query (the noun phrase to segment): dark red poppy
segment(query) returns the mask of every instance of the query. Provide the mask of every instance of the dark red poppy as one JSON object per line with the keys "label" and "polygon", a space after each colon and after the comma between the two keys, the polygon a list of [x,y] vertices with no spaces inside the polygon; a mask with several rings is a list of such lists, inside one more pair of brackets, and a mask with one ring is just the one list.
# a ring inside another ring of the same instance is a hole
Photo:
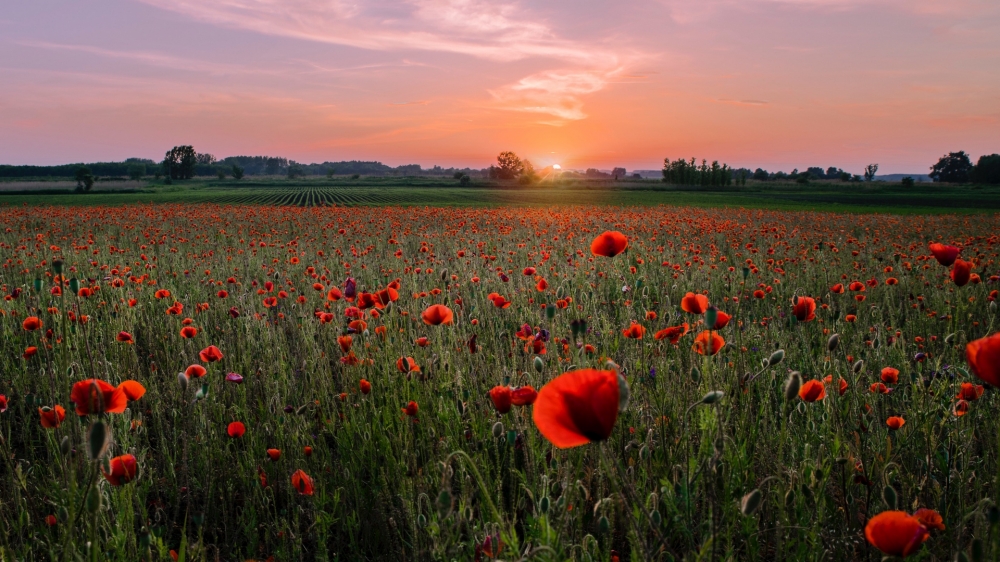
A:
{"label": "dark red poppy", "polygon": [[716,322],[712,328],[715,330],[720,330],[726,327],[731,320],[732,316],[722,311],[717,311]]}
{"label": "dark red poppy", "polygon": [[1,394],[0,395],[0,414],[5,413],[8,408],[8,400],[6,396]]}
{"label": "dark red poppy", "polygon": [[196,337],[198,333],[198,329],[192,326],[184,326],[180,331],[180,335],[182,338],[189,339]]}
{"label": "dark red poppy", "polygon": [[803,401],[812,403],[824,399],[826,395],[825,385],[821,382],[817,380],[809,380],[802,384],[799,391],[799,396]]}
{"label": "dark red poppy", "polygon": [[199,352],[199,356],[202,361],[206,363],[210,363],[220,361],[224,357],[221,351],[215,345],[211,345]]}
{"label": "dark red poppy", "polygon": [[312,479],[302,470],[300,469],[291,475],[291,484],[300,495],[312,496],[314,492],[314,485]]}
{"label": "dark red poppy", "polygon": [[967,382],[960,385],[960,390],[956,398],[968,401],[974,401],[980,398],[984,392],[984,387],[981,385],[975,385]]}
{"label": "dark red poppy", "polygon": [[814,299],[810,297],[798,297],[796,302],[793,306],[793,314],[799,322],[808,322],[815,319],[816,304]]}
{"label": "dark red poppy", "polygon": [[244,435],[246,430],[245,426],[242,422],[236,421],[232,421],[227,427],[227,433],[230,438],[240,438]]}
{"label": "dark red poppy", "polygon": [[22,328],[26,331],[35,331],[43,327],[43,323],[38,317],[32,316],[28,316],[22,323]]}
{"label": "dark red poppy", "polygon": [[870,519],[865,527],[865,536],[869,543],[886,555],[904,557],[908,556],[917,551],[930,534],[927,529],[917,518],[900,511],[885,511]]}
{"label": "dark red poppy", "polygon": [[135,457],[130,454],[125,454],[111,459],[109,463],[110,471],[106,471],[102,466],[101,470],[102,474],[109,483],[113,486],[119,486],[133,480],[137,474],[137,462]]}
{"label": "dark red poppy", "polygon": [[[842,396],[846,392],[849,387],[848,382],[842,376],[839,380],[839,385],[838,394]],[[824,378],[824,382],[827,384],[833,384],[833,376],[829,375]]]}
{"label": "dark red poppy", "polygon": [[131,380],[123,381],[117,388],[105,381],[96,379],[87,379],[74,384],[71,391],[71,401],[76,405],[76,413],[81,416],[93,414],[110,413],[123,413],[129,400],[139,400],[145,393],[145,389],[140,383]]}
{"label": "dark red poppy", "polygon": [[46,406],[38,409],[40,417],[40,421],[43,428],[51,429],[58,428],[61,423],[65,420],[65,409],[59,405],[55,405],[54,407],[50,408]]}
{"label": "dark red poppy", "polygon": [[982,380],[994,386],[1000,386],[1000,332],[990,336],[972,341],[966,346],[966,358],[974,374]]}
{"label": "dark red poppy", "polygon": [[928,246],[931,252],[935,258],[942,266],[949,267],[955,262],[960,252],[960,249],[956,247],[937,243],[933,243]]}
{"label": "dark red poppy", "polygon": [[890,430],[897,430],[901,428],[905,424],[905,420],[900,416],[892,416],[887,419],[886,423]]}
{"label": "dark red poppy", "polygon": [[424,310],[421,316],[424,323],[428,325],[445,325],[452,324],[454,318],[453,311],[445,305],[435,304]]}
{"label": "dark red poppy", "polygon": [[955,285],[961,287],[969,283],[971,276],[972,263],[959,259],[954,262],[954,264],[950,276]]}
{"label": "dark red poppy", "polygon": [[646,331],[645,327],[633,321],[629,327],[629,328],[622,330],[623,336],[630,339],[642,339]]}
{"label": "dark red poppy", "polygon": [[279,460],[281,456],[281,450],[274,448],[270,448],[265,451],[270,460],[275,462]]}
{"label": "dark red poppy", "polygon": [[117,334],[116,339],[119,342],[130,344],[134,343],[132,335],[124,331],[122,331]]}
{"label": "dark red poppy", "polygon": [[534,404],[539,393],[530,385],[525,385],[527,386],[515,387],[511,391],[512,404],[516,406],[522,406]]}
{"label": "dark red poppy", "polygon": [[198,378],[203,377],[207,373],[207,369],[200,365],[196,364],[192,364],[185,370],[185,374],[189,377],[194,378]]}
{"label": "dark red poppy", "polygon": [[361,379],[359,385],[361,394],[367,395],[370,394],[372,387],[370,382],[364,379]]}
{"label": "dark red poppy", "polygon": [[882,382],[888,385],[893,384],[897,384],[898,380],[899,370],[892,367],[884,367],[881,371],[880,377]]}
{"label": "dark red poppy", "polygon": [[942,516],[935,510],[927,508],[919,508],[912,516],[919,521],[929,530],[933,529],[941,531],[945,530],[945,527]]}
{"label": "dark red poppy", "polygon": [[688,292],[681,300],[681,307],[683,311],[698,315],[703,314],[709,308],[709,302],[707,296],[700,294],[696,294],[692,292]]}
{"label": "dark red poppy", "polygon": [[607,231],[597,236],[592,242],[591,247],[591,253],[596,256],[613,257],[625,251],[629,244],[628,238],[623,233],[616,231]]}
{"label": "dark red poppy", "polygon": [[709,330],[704,330],[696,338],[692,349],[696,352],[702,355],[714,355],[718,353],[725,344],[724,338],[717,333]]}
{"label": "dark red poppy", "polygon": [[832,293],[839,294],[843,294],[845,291],[844,285],[840,283],[837,283],[830,289]]}
{"label": "dark red poppy", "polygon": [[406,406],[402,410],[407,416],[414,417],[417,415],[419,408],[417,402],[413,401],[409,401]]}
{"label": "dark red poppy", "polygon": [[512,392],[510,386],[494,386],[489,392],[490,397],[497,411],[501,414],[505,414],[510,411],[512,404]]}
{"label": "dark red poppy", "polygon": [[539,431],[558,448],[568,448],[606,439],[610,436],[619,412],[620,389],[619,374],[615,371],[605,371],[590,369],[583,369],[562,374],[545,385],[538,394],[533,411],[533,420]]}
{"label": "dark red poppy", "polygon": [[665,328],[659,331],[654,335],[654,339],[658,340],[667,339],[673,344],[677,344],[680,338],[688,333],[689,327],[688,323],[684,322],[682,325]]}

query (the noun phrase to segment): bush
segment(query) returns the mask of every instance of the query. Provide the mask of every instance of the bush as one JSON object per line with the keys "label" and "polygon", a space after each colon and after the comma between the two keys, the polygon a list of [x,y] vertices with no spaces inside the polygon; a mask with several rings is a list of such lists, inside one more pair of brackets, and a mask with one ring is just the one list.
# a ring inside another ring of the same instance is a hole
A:
{"label": "bush", "polygon": [[904,187],[913,187],[915,183],[915,182],[914,178],[910,177],[906,177],[901,180],[901,185]]}
{"label": "bush", "polygon": [[468,175],[462,174],[460,178],[459,179],[459,184],[462,186],[467,186],[471,183],[471,179]]}
{"label": "bush", "polygon": [[988,184],[1000,184],[1000,154],[994,154],[990,155],[982,155],[973,169],[972,180],[977,183]]}

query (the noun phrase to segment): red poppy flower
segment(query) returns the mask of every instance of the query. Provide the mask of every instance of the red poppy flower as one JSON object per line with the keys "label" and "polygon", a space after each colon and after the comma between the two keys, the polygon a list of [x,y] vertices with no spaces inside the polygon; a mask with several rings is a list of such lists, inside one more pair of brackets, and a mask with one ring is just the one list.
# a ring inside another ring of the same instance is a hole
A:
{"label": "red poppy flower", "polygon": [[715,324],[712,328],[715,330],[720,330],[726,327],[730,321],[732,317],[728,314],[722,311],[717,311],[717,315]]}
{"label": "red poppy flower", "polygon": [[180,331],[180,335],[182,338],[189,339],[196,337],[198,333],[198,329],[192,326],[184,326]]}
{"label": "red poppy flower", "polygon": [[901,428],[905,424],[905,420],[899,416],[890,416],[886,422],[888,427],[892,430],[897,430]]}
{"label": "red poppy flower", "polygon": [[[849,386],[846,380],[841,376],[839,384],[838,394],[842,396],[848,390]],[[824,382],[827,384],[833,384],[833,375],[829,375],[824,378]]]}
{"label": "red poppy flower", "polygon": [[344,354],[350,351],[353,343],[353,338],[349,335],[346,335],[337,337],[337,341]]}
{"label": "red poppy flower", "polygon": [[26,331],[34,331],[39,329],[43,327],[43,323],[38,317],[32,316],[28,316],[22,323],[22,328]]}
{"label": "red poppy flower", "polygon": [[625,251],[629,244],[628,238],[623,233],[616,231],[607,231],[597,236],[592,242],[591,247],[591,252],[594,256],[613,257]]}
{"label": "red poppy flower", "polygon": [[973,263],[958,259],[954,264],[950,276],[955,285],[961,287],[969,283],[971,276],[971,270]]}
{"label": "red poppy flower", "polygon": [[265,451],[267,455],[271,461],[278,461],[282,455],[280,449],[270,448]]}
{"label": "red poppy flower", "polygon": [[525,267],[522,272],[524,276],[531,276],[535,274],[536,272],[536,268],[532,267],[528,266],[530,267]]}
{"label": "red poppy flower", "polygon": [[879,382],[873,383],[870,387],[870,392],[875,393],[882,394],[886,394],[890,391],[884,383]]}
{"label": "red poppy flower", "polygon": [[964,400],[958,400],[955,404],[953,408],[953,412],[955,416],[959,417],[964,416],[969,411],[970,405],[968,401]]}
{"label": "red poppy flower", "polygon": [[220,361],[224,357],[221,351],[215,345],[211,345],[199,352],[199,357],[203,362],[210,363]]}
{"label": "red poppy flower", "polygon": [[898,380],[899,370],[892,367],[884,367],[881,371],[881,376],[880,374],[881,381],[887,384],[897,384]]}
{"label": "red poppy flower", "polygon": [[412,357],[402,357],[397,360],[396,364],[397,368],[401,373],[416,372],[420,372],[420,368],[419,366]]}
{"label": "red poppy flower", "polygon": [[705,330],[699,334],[696,338],[692,349],[696,352],[702,355],[714,355],[718,353],[725,344],[724,338],[715,332]]}
{"label": "red poppy flower", "polygon": [[192,364],[185,370],[185,374],[189,377],[194,378],[198,378],[203,377],[207,373],[207,369],[200,365],[196,364]]}
{"label": "red poppy flower", "polygon": [[630,326],[622,331],[623,336],[630,339],[642,339],[646,331],[645,327],[633,321]]}
{"label": "red poppy flower", "polygon": [[22,357],[27,360],[37,354],[38,350],[37,346],[28,346],[23,353]]}
{"label": "red poppy flower", "polygon": [[104,466],[101,469],[102,474],[109,483],[113,486],[119,486],[133,480],[137,474],[137,462],[135,457],[130,454],[126,454],[111,459],[109,463],[110,467],[110,471],[105,471]]}
{"label": "red poppy flower", "polygon": [[8,408],[8,400],[5,395],[0,394],[0,414],[5,413]]}
{"label": "red poppy flower", "polygon": [[990,336],[972,341],[966,346],[966,358],[974,374],[982,380],[994,386],[1000,386],[1000,332]]}
{"label": "red poppy flower", "polygon": [[157,290],[154,294],[154,297],[157,299],[169,298],[171,294],[169,290],[163,289],[159,289],[161,290]]}
{"label": "red poppy flower", "polygon": [[683,311],[698,315],[703,314],[709,308],[709,302],[707,296],[700,294],[696,294],[692,292],[688,292],[681,300],[681,307]]}
{"label": "red poppy flower", "polygon": [[799,322],[808,322],[815,319],[816,302],[812,297],[799,297],[793,307],[792,313]]}
{"label": "red poppy flower", "polygon": [[50,408],[46,406],[38,409],[40,416],[40,421],[43,428],[51,429],[58,428],[61,423],[65,420],[65,409],[59,405],[55,405],[54,407]]}
{"label": "red poppy flower", "polygon": [[370,394],[372,387],[370,382],[365,379],[361,379],[359,385],[361,394],[367,395]]}
{"label": "red poppy flower", "polygon": [[960,390],[956,398],[968,401],[974,401],[981,397],[984,392],[984,387],[981,385],[975,385],[967,382],[960,385]]}
{"label": "red poppy flower", "polygon": [[132,335],[124,331],[122,331],[117,334],[116,339],[119,342],[130,344],[134,343]]}
{"label": "red poppy flower", "polygon": [[912,516],[919,521],[929,530],[933,529],[941,531],[945,530],[945,527],[942,516],[935,510],[927,508],[919,508]]}
{"label": "red poppy flower", "polygon": [[864,283],[858,281],[854,281],[849,285],[849,289],[853,292],[862,292],[866,290]]}
{"label": "red poppy flower", "polygon": [[811,403],[824,399],[826,395],[825,385],[821,382],[817,380],[809,380],[802,384],[799,391],[799,396],[803,401]]}
{"label": "red poppy flower", "polygon": [[505,414],[510,411],[512,404],[512,392],[510,386],[494,386],[489,392],[490,397],[497,411],[501,414]]}
{"label": "red poppy flower", "polygon": [[332,287],[327,293],[327,300],[334,302],[340,300],[343,296],[341,290],[336,287]]}
{"label": "red poppy flower", "polygon": [[511,390],[511,394],[512,404],[518,406],[522,406],[534,404],[539,393],[530,385],[525,385],[527,386],[516,387]]}
{"label": "red poppy flower", "polygon": [[302,470],[300,469],[291,475],[291,484],[298,492],[301,495],[311,496],[314,492],[314,485],[312,479]]}
{"label": "red poppy flower", "polygon": [[242,422],[236,421],[232,421],[227,427],[227,433],[230,438],[240,438],[244,435],[246,430],[245,426]]}
{"label": "red poppy flower", "polygon": [[568,448],[606,439],[610,436],[619,412],[622,381],[616,371],[603,371],[591,369],[584,369],[565,373],[552,380],[541,389],[534,405],[533,420],[539,431],[558,448]]}
{"label": "red poppy flower", "polygon": [[421,315],[423,322],[428,325],[445,325],[452,324],[454,318],[453,311],[445,305],[435,304],[425,309]]}
{"label": "red poppy flower", "polygon": [[955,262],[960,252],[959,248],[938,243],[933,243],[928,247],[935,258],[941,266],[949,267]]}
{"label": "red poppy flower", "polygon": [[414,417],[417,415],[419,408],[417,402],[413,401],[409,401],[406,406],[402,410],[407,416]]}
{"label": "red poppy flower", "polygon": [[838,283],[831,287],[831,292],[835,293],[836,294],[842,294],[846,291],[843,285],[844,284]]}
{"label": "red poppy flower", "polygon": [[654,335],[654,339],[658,340],[667,339],[673,344],[677,344],[680,338],[688,333],[689,327],[688,323],[684,322],[682,325],[665,328],[659,331]]}
{"label": "red poppy flower", "polygon": [[927,528],[916,518],[901,511],[885,511],[870,519],[865,527],[865,536],[869,543],[886,555],[905,557],[917,551],[929,535]]}
{"label": "red poppy flower", "polygon": [[110,413],[123,413],[129,400],[139,400],[145,393],[145,389],[140,383],[131,380],[123,381],[117,388],[103,380],[93,379],[87,379],[74,384],[71,391],[71,401],[75,404],[76,413],[81,416],[93,414]]}

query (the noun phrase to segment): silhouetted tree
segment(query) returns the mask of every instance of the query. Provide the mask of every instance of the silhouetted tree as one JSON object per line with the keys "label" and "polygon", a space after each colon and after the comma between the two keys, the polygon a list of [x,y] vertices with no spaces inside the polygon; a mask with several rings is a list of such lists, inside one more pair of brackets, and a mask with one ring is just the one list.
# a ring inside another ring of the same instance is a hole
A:
{"label": "silhouetted tree", "polygon": [[212,154],[204,153],[204,154],[200,153],[196,155],[196,160],[197,164],[208,165],[214,164],[216,162],[216,158]]}
{"label": "silhouetted tree", "polygon": [[904,177],[901,181],[901,185],[904,187],[912,187],[916,184],[914,178],[910,177]]}
{"label": "silhouetted tree", "polygon": [[75,177],[77,184],[77,190],[84,190],[89,191],[92,187],[95,181],[95,179],[89,168],[85,166],[79,167],[76,172]]}
{"label": "silhouetted tree", "polygon": [[141,180],[146,173],[146,164],[131,164],[128,168],[128,174],[131,179],[137,181]]}
{"label": "silhouetted tree", "polygon": [[970,174],[973,169],[970,159],[964,151],[950,153],[944,156],[932,167],[929,175],[934,182],[954,182],[959,183],[969,181]]}
{"label": "silhouetted tree", "polygon": [[235,180],[239,180],[243,178],[244,174],[244,168],[241,167],[235,164],[233,164],[231,168],[231,173]]}
{"label": "silhouetted tree", "polygon": [[197,155],[191,145],[184,145],[182,146],[176,146],[166,153],[163,163],[164,174],[171,179],[189,179],[194,176],[195,168],[197,161]]}
{"label": "silhouetted tree", "polygon": [[876,173],[878,169],[878,165],[878,163],[870,164],[866,166],[864,176],[865,180],[870,182],[874,180]]}
{"label": "silhouetted tree", "polygon": [[973,169],[972,180],[977,183],[990,184],[1000,184],[1000,154],[994,154],[990,155],[982,155]]}
{"label": "silhouetted tree", "polygon": [[519,157],[513,151],[504,151],[497,156],[496,177],[500,179],[515,179],[522,173],[524,166]]}
{"label": "silhouetted tree", "polygon": [[753,174],[752,179],[760,181],[766,181],[769,179],[769,175],[767,171],[761,168],[757,168]]}

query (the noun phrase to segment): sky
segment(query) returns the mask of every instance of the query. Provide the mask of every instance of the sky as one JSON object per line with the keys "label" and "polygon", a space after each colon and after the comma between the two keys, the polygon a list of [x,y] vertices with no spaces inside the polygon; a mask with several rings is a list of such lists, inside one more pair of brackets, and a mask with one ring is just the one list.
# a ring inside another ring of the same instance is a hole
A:
{"label": "sky", "polygon": [[998,0],[293,0],[0,0],[0,164],[42,164],[160,158],[173,145],[188,144],[213,155],[272,155],[307,163],[357,159],[399,164],[487,167],[502,150],[512,150],[540,167],[658,169],[666,158],[700,158],[771,171],[834,166],[859,174],[868,163],[880,163],[879,173],[925,173],[943,153],[964,150],[973,157],[1000,152],[1000,8]]}

